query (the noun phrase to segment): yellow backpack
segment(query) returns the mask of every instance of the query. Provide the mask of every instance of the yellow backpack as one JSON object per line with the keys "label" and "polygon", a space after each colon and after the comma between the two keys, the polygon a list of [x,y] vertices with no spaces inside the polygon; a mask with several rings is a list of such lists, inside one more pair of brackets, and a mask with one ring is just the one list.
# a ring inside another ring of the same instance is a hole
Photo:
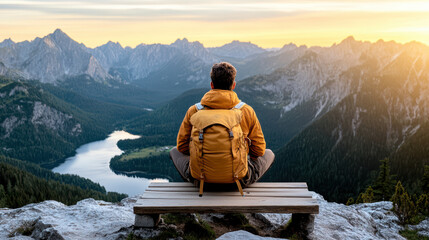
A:
{"label": "yellow backpack", "polygon": [[197,112],[191,116],[190,121],[193,127],[191,132],[190,147],[190,170],[192,177],[200,181],[200,187],[199,196],[202,196],[204,182],[213,183],[236,183],[241,195],[244,196],[239,180],[246,176],[248,169],[247,155],[248,151],[248,147],[246,142],[240,125],[242,117],[241,107],[245,106],[245,102],[241,102],[231,109],[205,109],[201,103],[196,103]]}

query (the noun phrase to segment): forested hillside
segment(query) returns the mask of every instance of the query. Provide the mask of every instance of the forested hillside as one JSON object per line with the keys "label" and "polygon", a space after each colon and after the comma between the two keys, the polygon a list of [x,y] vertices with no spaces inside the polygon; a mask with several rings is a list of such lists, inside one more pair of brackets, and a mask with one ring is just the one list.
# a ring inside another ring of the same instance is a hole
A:
{"label": "forested hillside", "polygon": [[38,87],[35,87],[28,83],[4,78],[0,78],[0,134],[1,154],[48,166],[52,165],[62,160],[67,156],[73,153],[77,146],[87,142],[102,138],[111,130],[99,119],[94,115],[83,111],[74,106],[59,99],[48,92]]}
{"label": "forested hillside", "polygon": [[13,208],[20,207],[27,204],[48,200],[56,200],[69,205],[74,204],[78,201],[85,198],[92,198],[115,202],[119,201],[127,195],[122,194],[112,193],[103,193],[99,191],[84,189],[79,187],[53,180],[48,180],[37,177],[34,175],[18,168],[0,161],[0,207],[6,207]]}
{"label": "forested hillside", "polygon": [[427,56],[417,51],[422,46],[408,45],[406,51],[402,52],[386,63],[376,58],[364,58],[362,64],[348,71],[352,77],[350,88],[351,94],[345,98],[332,109],[295,137],[281,149],[277,153],[277,160],[274,166],[278,171],[270,173],[265,179],[277,181],[288,180],[307,181],[310,187],[324,195],[327,199],[344,202],[350,197],[355,197],[371,180],[371,173],[377,169],[378,161],[389,156],[392,160],[393,171],[405,185],[409,186],[411,191],[415,191],[422,175],[424,166],[428,161],[425,157],[429,144],[424,140],[428,133],[427,122],[429,98],[427,94],[429,87],[427,83],[429,67],[426,61]]}

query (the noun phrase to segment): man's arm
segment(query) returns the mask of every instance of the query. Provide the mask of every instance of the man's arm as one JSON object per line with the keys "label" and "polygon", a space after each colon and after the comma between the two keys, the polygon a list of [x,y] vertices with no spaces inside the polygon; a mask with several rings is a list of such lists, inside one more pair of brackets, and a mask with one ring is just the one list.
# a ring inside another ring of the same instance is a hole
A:
{"label": "man's arm", "polygon": [[178,151],[184,154],[189,155],[189,142],[191,134],[192,126],[190,122],[190,117],[196,112],[196,108],[193,104],[188,110],[183,120],[178,133],[177,138],[177,147]]}
{"label": "man's arm", "polygon": [[255,157],[262,156],[265,154],[266,144],[260,123],[258,119],[254,110],[249,106],[248,105],[249,110],[245,113],[249,115],[248,120],[248,126],[249,132],[247,137],[251,140],[251,144],[249,149],[249,153],[251,157]]}

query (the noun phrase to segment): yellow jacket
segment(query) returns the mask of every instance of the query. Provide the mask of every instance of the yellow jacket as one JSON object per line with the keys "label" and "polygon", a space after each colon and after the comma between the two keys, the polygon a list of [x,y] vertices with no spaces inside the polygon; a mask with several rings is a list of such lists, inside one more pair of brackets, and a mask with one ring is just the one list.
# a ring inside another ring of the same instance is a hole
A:
{"label": "yellow jacket", "polygon": [[[249,154],[252,156],[263,156],[265,152],[266,144],[260,124],[255,112],[252,107],[246,104],[241,109],[243,116],[242,120],[240,124],[245,137],[249,138],[251,141],[251,145],[249,148]],[[201,104],[210,108],[219,109],[230,109],[237,105],[240,101],[237,95],[234,91],[217,89],[212,89],[204,95],[201,100]],[[188,110],[184,118],[178,133],[177,140],[177,150],[189,156],[189,143],[192,127],[190,120],[191,116],[197,111],[195,104],[188,109]]]}

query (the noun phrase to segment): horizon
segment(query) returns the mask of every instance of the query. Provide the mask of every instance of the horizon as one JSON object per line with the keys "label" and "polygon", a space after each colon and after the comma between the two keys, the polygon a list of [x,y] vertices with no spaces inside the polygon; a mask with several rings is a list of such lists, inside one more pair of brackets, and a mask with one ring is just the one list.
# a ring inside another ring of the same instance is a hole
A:
{"label": "horizon", "polygon": [[125,46],[134,47],[141,43],[150,44],[169,44],[185,37],[191,41],[199,41],[206,47],[217,47],[235,40],[249,41],[263,48],[280,48],[286,43],[292,42],[297,45],[316,46],[330,46],[351,35],[358,39],[374,42],[380,39],[402,43],[414,41],[429,45],[429,29],[426,24],[429,20],[429,3],[422,0],[402,1],[398,0],[390,1],[383,0],[369,1],[310,0],[303,2],[272,0],[262,3],[252,0],[238,0],[234,2],[214,1],[144,1],[130,0],[126,1],[112,0],[107,1],[93,0],[84,2],[59,0],[54,2],[50,0],[31,1],[25,0],[0,0],[0,39],[11,38],[18,42],[33,39],[40,35],[46,35],[56,28],[61,28],[75,40],[93,48],[109,41],[118,42]]}
{"label": "horizon", "polygon": [[9,40],[13,41],[14,43],[18,43],[28,41],[30,42],[38,38],[43,38],[49,35],[54,34],[55,31],[59,30],[77,43],[82,44],[86,47],[93,49],[104,45],[110,42],[116,44],[120,44],[123,49],[128,47],[133,49],[140,45],[150,45],[157,44],[166,45],[170,45],[179,40],[183,41],[185,39],[189,42],[198,42],[202,44],[204,48],[215,48],[223,46],[237,41],[241,43],[250,43],[255,45],[266,50],[271,49],[280,49],[285,46],[290,44],[294,44],[298,47],[304,46],[308,48],[315,47],[329,47],[340,44],[343,41],[351,37],[355,41],[365,43],[363,42],[368,42],[373,44],[379,41],[388,42],[394,42],[398,44],[402,44],[403,45],[415,42],[429,47],[429,44],[424,43],[419,41],[413,40],[406,42],[400,42],[393,40],[388,40],[380,38],[375,41],[366,40],[360,39],[356,39],[356,37],[352,35],[347,36],[337,41],[325,46],[321,45],[313,45],[309,46],[305,44],[298,44],[295,42],[289,42],[285,43],[279,47],[268,47],[266,48],[251,41],[235,39],[229,42],[221,43],[221,45],[213,46],[207,46],[202,42],[198,40],[191,40],[187,37],[177,38],[173,41],[169,43],[161,43],[157,42],[153,43],[149,43],[141,42],[135,46],[131,46],[125,45],[118,41],[112,40],[108,40],[101,44],[96,46],[89,46],[84,42],[80,42],[76,40],[73,36],[71,36],[66,32],[59,28],[57,28],[53,31],[52,31],[45,35],[41,36],[36,36],[31,39],[26,39],[21,41],[17,41],[10,37],[8,38],[0,39],[0,43]]}

